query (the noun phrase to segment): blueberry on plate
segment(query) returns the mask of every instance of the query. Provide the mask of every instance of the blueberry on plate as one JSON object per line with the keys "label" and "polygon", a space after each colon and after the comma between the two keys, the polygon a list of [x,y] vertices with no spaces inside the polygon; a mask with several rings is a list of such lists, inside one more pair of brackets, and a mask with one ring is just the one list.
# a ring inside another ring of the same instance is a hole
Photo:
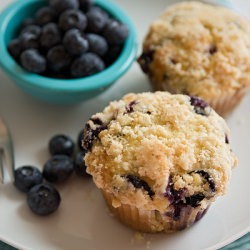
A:
{"label": "blueberry on plate", "polygon": [[60,183],[66,181],[71,175],[74,169],[73,160],[72,162],[71,158],[65,155],[54,155],[44,164],[43,173],[43,177],[48,181],[54,183]]}
{"label": "blueberry on plate", "polygon": [[67,10],[61,14],[58,24],[60,28],[64,31],[75,28],[80,30],[83,31],[84,31],[87,25],[87,19],[85,15],[81,11],[77,10]]}
{"label": "blueberry on plate", "polygon": [[14,184],[16,188],[23,192],[27,192],[35,185],[42,183],[43,179],[43,177],[41,171],[37,168],[33,166],[26,165],[16,169],[14,172]]}
{"label": "blueberry on plate", "polygon": [[67,69],[67,66],[68,68],[70,64],[72,59],[68,52],[65,49],[62,45],[57,45],[48,51],[47,57],[48,67],[51,71],[55,72],[59,72]]}
{"label": "blueberry on plate", "polygon": [[49,23],[44,26],[43,26],[41,35],[39,41],[42,48],[43,49],[47,50],[57,45],[61,42],[61,36],[60,31],[57,24],[55,23]]}
{"label": "blueberry on plate", "polygon": [[38,10],[35,15],[35,19],[38,24],[42,26],[48,23],[56,21],[57,15],[54,9],[53,9],[49,6],[45,6],[39,9]]}
{"label": "blueberry on plate", "polygon": [[49,142],[49,151],[51,155],[56,155],[60,154],[63,155],[72,156],[74,152],[74,143],[72,139],[68,136],[61,134],[60,135],[56,135],[51,138]]}
{"label": "blueberry on plate", "polygon": [[66,32],[64,37],[63,40],[63,44],[64,46],[71,55],[76,55],[74,56],[80,55],[84,53],[88,50],[89,46],[88,41],[86,40],[78,29],[70,29],[70,30]]}
{"label": "blueberry on plate", "polygon": [[89,46],[89,51],[94,53],[102,57],[103,56],[107,53],[108,49],[108,44],[105,38],[97,34],[89,33],[90,34],[86,34],[86,39],[88,40]]}
{"label": "blueberry on plate", "polygon": [[37,50],[31,49],[29,49],[22,52],[21,57],[21,65],[27,70],[34,73],[41,73],[45,72],[46,68],[46,60]]}
{"label": "blueberry on plate", "polygon": [[49,0],[49,4],[53,9],[59,13],[60,13],[64,11],[70,9],[77,9],[79,8],[79,4],[78,0]]}
{"label": "blueberry on plate", "polygon": [[103,35],[107,40],[109,44],[118,45],[119,45],[123,44],[128,36],[129,31],[127,25],[126,25],[115,20],[110,20],[106,26],[103,32]]}
{"label": "blueberry on plate", "polygon": [[84,77],[92,75],[104,70],[105,66],[105,65],[102,59],[97,55],[93,53],[89,52],[82,55],[82,56],[76,59],[73,62],[71,66],[71,75],[74,77]]}
{"label": "blueberry on plate", "polygon": [[8,50],[11,55],[14,59],[19,60],[20,54],[21,56],[22,48],[21,43],[19,39],[15,39],[11,40],[8,44]]}
{"label": "blueberry on plate", "polygon": [[87,28],[88,32],[98,33],[102,32],[102,31],[107,23],[109,18],[108,14],[103,10],[98,7],[94,6],[95,7],[90,8],[88,12],[86,14],[88,23]]}
{"label": "blueberry on plate", "polygon": [[86,171],[86,167],[84,159],[84,157],[86,153],[85,151],[81,151],[77,153],[74,159],[74,169],[77,175],[82,176],[90,176]]}
{"label": "blueberry on plate", "polygon": [[45,216],[43,215],[48,215],[56,211],[60,205],[61,199],[60,195],[56,188],[52,186],[52,185],[48,183],[43,183],[45,184],[41,184],[33,186],[30,190],[27,195],[27,202],[29,207],[34,214]]}

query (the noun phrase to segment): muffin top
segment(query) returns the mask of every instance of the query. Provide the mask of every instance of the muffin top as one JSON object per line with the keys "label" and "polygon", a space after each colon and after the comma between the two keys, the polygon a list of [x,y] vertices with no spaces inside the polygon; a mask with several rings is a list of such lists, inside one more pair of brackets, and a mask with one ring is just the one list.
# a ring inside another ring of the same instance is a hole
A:
{"label": "muffin top", "polygon": [[118,101],[111,102],[103,111],[92,116],[86,125],[83,146],[88,151],[85,157],[85,162],[87,166],[87,172],[91,174],[96,186],[114,195],[113,206],[117,207],[122,203],[144,208],[149,210],[154,209],[163,212],[177,199],[185,204],[195,207],[204,204],[225,193],[227,184],[231,175],[231,169],[235,166],[237,161],[229,146],[229,130],[224,120],[201,99],[184,95],[172,95],[167,92],[157,92],[153,93],[129,94]]}
{"label": "muffin top", "polygon": [[[250,25],[248,21],[228,9],[214,5],[210,5],[198,2],[183,2],[170,7],[155,21],[151,25],[143,45],[143,54],[139,61],[143,70],[156,82],[166,82],[170,91],[174,93],[183,93],[200,96],[205,100],[211,99],[211,97],[219,97],[223,93],[234,93],[234,91],[246,86],[250,86]],[[158,89],[164,90],[164,86]]]}

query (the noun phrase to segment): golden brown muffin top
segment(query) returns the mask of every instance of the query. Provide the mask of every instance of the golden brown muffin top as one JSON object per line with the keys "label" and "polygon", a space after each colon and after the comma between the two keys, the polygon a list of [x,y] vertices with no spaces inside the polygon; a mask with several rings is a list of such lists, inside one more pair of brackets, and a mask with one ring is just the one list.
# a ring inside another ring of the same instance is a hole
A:
{"label": "golden brown muffin top", "polygon": [[149,74],[155,82],[162,82],[166,81],[169,89],[176,93],[186,93],[199,96],[206,100],[212,97],[218,97],[224,92],[229,93],[246,86],[250,86],[250,26],[249,22],[230,10],[222,7],[196,2],[183,2],[170,7],[155,21],[151,25],[147,35],[144,41],[143,49],[144,53],[148,53],[152,61],[149,65],[141,65],[148,68]]}
{"label": "golden brown muffin top", "polygon": [[92,175],[94,181],[98,187],[114,195],[113,206],[118,206],[122,203],[134,205],[148,209],[155,209],[164,212],[179,191],[182,195],[183,202],[189,203],[194,206],[200,205],[207,200],[212,200],[216,197],[224,194],[231,175],[231,169],[235,166],[237,161],[230,148],[228,140],[229,130],[224,120],[204,102],[197,98],[184,95],[172,95],[167,92],[156,92],[154,93],[128,94],[118,101],[111,102],[103,111],[92,116],[86,125],[84,144],[85,148],[88,152],[85,157],[88,172]]}

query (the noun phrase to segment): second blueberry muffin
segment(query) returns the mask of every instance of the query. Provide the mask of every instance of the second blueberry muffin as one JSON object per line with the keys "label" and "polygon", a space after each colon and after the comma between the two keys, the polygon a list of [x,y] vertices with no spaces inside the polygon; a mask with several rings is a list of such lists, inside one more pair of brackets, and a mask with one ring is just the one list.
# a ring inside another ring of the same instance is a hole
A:
{"label": "second blueberry muffin", "polygon": [[221,115],[225,116],[231,112],[237,105],[248,90],[250,85],[250,25],[248,21],[228,9],[222,7],[210,5],[198,2],[183,2],[170,7],[155,21],[151,25],[143,44],[143,51],[138,61],[143,71],[147,74],[154,89],[155,90],[164,90],[174,93],[181,93],[200,97],[205,100]]}
{"label": "second blueberry muffin", "polygon": [[101,190],[110,209],[119,220],[135,229],[145,232],[157,232],[162,231],[169,232],[179,230],[191,226],[203,216],[213,201],[218,197],[225,194],[227,186],[231,176],[231,171],[237,161],[229,146],[229,130],[224,120],[202,100],[184,95],[172,95],[167,92],[156,92],[154,93],[129,94],[118,101],[111,102],[109,106],[105,108],[103,112],[93,115],[86,125],[84,143],[84,147],[88,152],[85,158],[88,173],[92,175],[95,183]]}

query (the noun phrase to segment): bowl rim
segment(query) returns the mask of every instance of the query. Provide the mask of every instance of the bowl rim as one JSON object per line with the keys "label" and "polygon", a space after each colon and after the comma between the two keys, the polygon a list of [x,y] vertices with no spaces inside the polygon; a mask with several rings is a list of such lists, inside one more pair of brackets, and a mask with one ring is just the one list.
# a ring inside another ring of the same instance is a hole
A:
{"label": "bowl rim", "polygon": [[52,78],[28,72],[19,65],[9,53],[4,40],[8,23],[19,11],[26,8],[31,4],[43,3],[46,0],[28,0],[24,1],[16,0],[6,7],[0,14],[0,56],[0,64],[3,69],[14,78],[23,82],[31,87],[35,87],[52,90],[73,92],[78,91],[90,91],[99,88],[104,88],[111,84],[126,72],[135,60],[138,46],[135,26],[129,16],[118,6],[108,0],[95,0],[95,4],[106,10],[117,19],[128,25],[129,31],[129,35],[126,41],[119,57],[115,62],[103,71],[87,77],[72,79],[60,79]]}

